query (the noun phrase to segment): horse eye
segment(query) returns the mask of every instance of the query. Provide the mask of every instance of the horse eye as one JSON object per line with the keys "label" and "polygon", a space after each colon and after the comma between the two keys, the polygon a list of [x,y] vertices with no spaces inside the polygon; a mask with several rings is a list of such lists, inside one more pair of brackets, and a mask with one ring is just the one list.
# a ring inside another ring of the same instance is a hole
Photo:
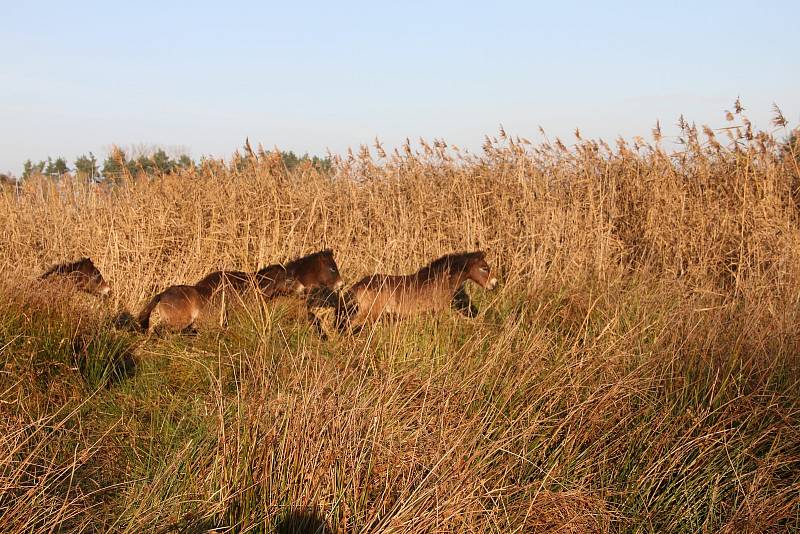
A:
{"label": "horse eye", "polygon": [[332,267],[334,266],[330,267],[330,270],[332,273],[336,273],[337,271],[336,267]]}
{"label": "horse eye", "polygon": [[480,270],[482,272],[487,272],[489,271],[488,267],[481,267]]}

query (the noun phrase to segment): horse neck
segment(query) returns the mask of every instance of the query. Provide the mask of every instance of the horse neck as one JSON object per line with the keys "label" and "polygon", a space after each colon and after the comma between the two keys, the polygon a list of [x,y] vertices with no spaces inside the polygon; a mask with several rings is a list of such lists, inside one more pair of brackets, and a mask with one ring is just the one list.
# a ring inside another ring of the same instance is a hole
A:
{"label": "horse neck", "polygon": [[466,271],[462,270],[459,272],[450,272],[449,276],[450,284],[450,288],[454,293],[464,286],[464,285],[469,278]]}
{"label": "horse neck", "polygon": [[272,264],[274,265],[269,265],[257,271],[252,274],[258,279],[271,279],[277,276],[281,271],[285,271],[285,268],[279,264]]}
{"label": "horse neck", "polygon": [[202,294],[206,294],[210,295],[215,290],[222,284],[222,280],[223,278],[221,274],[217,274],[215,277],[210,275],[205,277],[195,284],[195,288]]}
{"label": "horse neck", "polygon": [[426,266],[413,276],[417,277],[418,281],[432,283],[437,285],[444,289],[451,291],[455,293],[459,287],[463,285],[466,280],[466,274],[463,272],[455,272],[451,269],[433,270]]}
{"label": "horse neck", "polygon": [[288,276],[288,272],[285,267],[278,264],[275,264],[262,269],[254,274],[256,282],[261,292],[267,296],[271,295],[277,292],[276,289],[280,282]]}
{"label": "horse neck", "polygon": [[209,285],[204,284],[195,286],[194,287],[203,299],[206,300],[210,299],[214,292],[214,288]]}

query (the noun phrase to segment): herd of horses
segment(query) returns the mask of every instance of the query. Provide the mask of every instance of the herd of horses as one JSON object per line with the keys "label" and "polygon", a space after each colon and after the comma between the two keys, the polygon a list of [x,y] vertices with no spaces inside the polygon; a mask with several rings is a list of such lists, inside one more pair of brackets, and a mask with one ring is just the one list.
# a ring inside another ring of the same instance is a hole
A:
{"label": "herd of horses", "polygon": [[[436,259],[412,274],[404,275],[376,274],[364,277],[346,290],[332,250],[325,249],[288,262],[270,265],[255,272],[223,270],[210,273],[193,285],[172,285],[152,297],[137,316],[133,327],[147,333],[151,328],[151,317],[155,312],[159,318],[158,328],[178,332],[194,331],[198,324],[218,319],[223,326],[227,321],[228,307],[244,303],[255,295],[268,301],[282,296],[299,298],[305,303],[309,318],[322,337],[327,337],[313,309],[323,307],[334,308],[336,329],[342,332],[356,332],[367,322],[375,321],[383,316],[400,317],[452,308],[469,317],[474,317],[479,313],[465,289],[466,281],[471,281],[488,290],[494,289],[498,281],[492,274],[483,251],[452,253]],[[106,298],[111,294],[111,287],[89,257],[77,261],[56,265],[39,277],[44,280],[57,279],[68,283],[71,288]]]}

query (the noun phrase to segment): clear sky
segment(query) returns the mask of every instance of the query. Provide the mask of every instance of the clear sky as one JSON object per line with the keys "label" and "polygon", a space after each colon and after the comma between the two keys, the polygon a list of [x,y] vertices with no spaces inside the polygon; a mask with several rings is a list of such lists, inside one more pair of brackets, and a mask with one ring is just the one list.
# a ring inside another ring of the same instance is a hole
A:
{"label": "clear sky", "polygon": [[509,133],[536,139],[539,124],[551,135],[568,136],[577,127],[589,137],[648,135],[657,118],[671,134],[680,113],[702,125],[724,126],[724,112],[739,94],[755,126],[768,127],[773,102],[779,103],[793,128],[800,124],[800,1],[586,2],[268,2],[144,1],[127,3],[0,0],[0,170],[20,174],[24,160],[63,155],[70,160],[91,150],[103,158],[110,144],[182,146],[195,158],[205,154],[227,157],[249,137],[253,144],[318,154],[372,142],[376,135],[392,147],[407,137],[440,138],[476,150],[485,134],[495,134],[501,122]]}

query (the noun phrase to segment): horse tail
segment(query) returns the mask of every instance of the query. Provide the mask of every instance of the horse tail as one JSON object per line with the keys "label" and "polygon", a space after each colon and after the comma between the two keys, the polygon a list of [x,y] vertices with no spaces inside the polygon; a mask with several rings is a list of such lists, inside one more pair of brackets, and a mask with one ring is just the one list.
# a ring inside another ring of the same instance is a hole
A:
{"label": "horse tail", "polygon": [[149,327],[149,322],[152,312],[161,300],[163,293],[159,293],[153,297],[145,307],[140,313],[137,318],[140,330],[146,332]]}

